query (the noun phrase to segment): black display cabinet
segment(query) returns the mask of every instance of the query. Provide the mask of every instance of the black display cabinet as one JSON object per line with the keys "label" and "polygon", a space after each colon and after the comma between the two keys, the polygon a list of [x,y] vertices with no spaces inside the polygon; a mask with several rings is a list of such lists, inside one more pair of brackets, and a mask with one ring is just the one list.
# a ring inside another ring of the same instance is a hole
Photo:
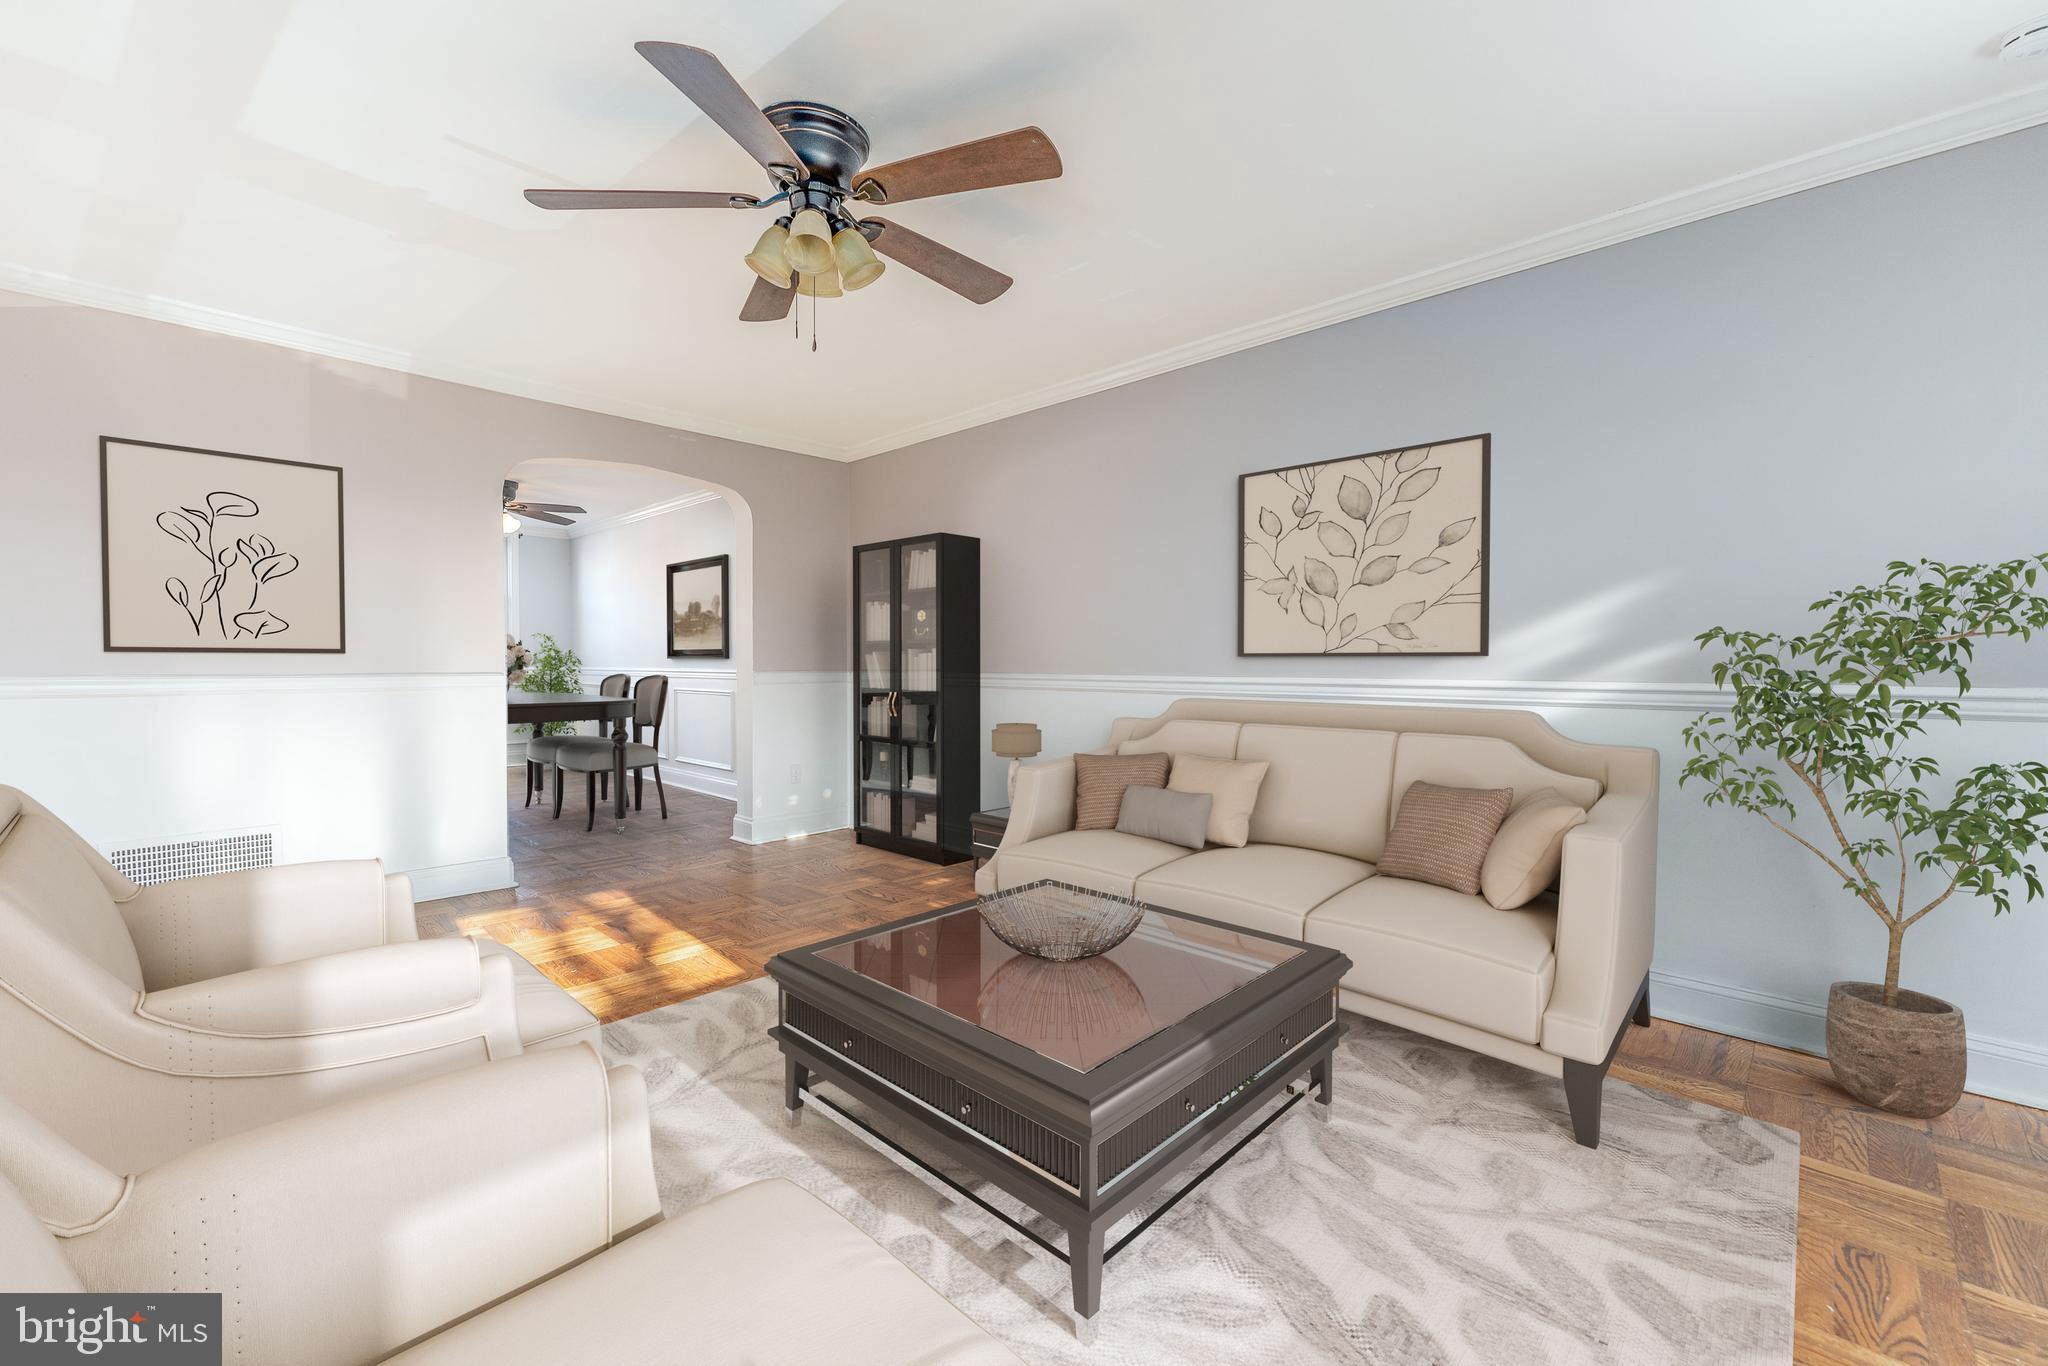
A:
{"label": "black display cabinet", "polygon": [[854,728],[855,830],[860,842],[944,864],[972,856],[970,818],[980,804],[980,763],[979,540],[943,532],[860,546],[853,551]]}

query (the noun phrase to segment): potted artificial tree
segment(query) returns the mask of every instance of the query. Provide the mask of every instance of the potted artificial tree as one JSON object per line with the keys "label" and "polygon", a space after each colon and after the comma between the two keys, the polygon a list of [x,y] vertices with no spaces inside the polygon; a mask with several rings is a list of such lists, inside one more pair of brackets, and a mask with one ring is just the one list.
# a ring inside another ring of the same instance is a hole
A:
{"label": "potted artificial tree", "polygon": [[2048,626],[2048,599],[2033,591],[2048,554],[1996,564],[1892,563],[1882,584],[1833,593],[1809,607],[1820,619],[1809,633],[1793,636],[1713,628],[1697,639],[1727,652],[1712,668],[1714,681],[1734,693],[1726,714],[1702,713],[1683,732],[1691,752],[1680,779],[1705,785],[1705,801],[1754,812],[1818,858],[1885,925],[1889,945],[1883,982],[1836,982],[1830,990],[1826,1023],[1830,1066],[1842,1088],[1869,1105],[1923,1118],[1947,1112],[1961,1096],[1967,1063],[1962,1012],[1946,1002],[1898,986],[1904,931],[1960,893],[1989,900],[1996,915],[2008,911],[2018,887],[2030,901],[2042,893],[2041,877],[2027,858],[2048,843],[2048,765],[2035,761],[1984,765],[1959,778],[1943,798],[1922,786],[1939,775],[1935,760],[1907,750],[1932,717],[1960,724],[1957,699],[1970,689],[1968,670],[1978,641],[1999,636],[2026,637]]}

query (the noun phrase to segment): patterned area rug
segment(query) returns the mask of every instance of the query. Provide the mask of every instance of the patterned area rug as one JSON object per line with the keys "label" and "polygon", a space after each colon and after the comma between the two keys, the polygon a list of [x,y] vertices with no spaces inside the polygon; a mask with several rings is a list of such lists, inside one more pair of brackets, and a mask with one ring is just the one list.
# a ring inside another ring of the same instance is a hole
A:
{"label": "patterned area rug", "polygon": [[1592,1152],[1573,1144],[1558,1082],[1355,1015],[1337,1055],[1336,1102],[1328,1124],[1300,1104],[1107,1266],[1095,1343],[1082,1348],[1069,1329],[1069,1272],[964,1200],[909,1172],[818,1112],[792,1128],[782,1121],[780,1056],[766,1034],[776,1015],[773,985],[763,979],[606,1026],[607,1049],[646,1072],[654,1117],[656,1169],[665,1206],[674,1212],[754,1179],[786,1176],[822,1197],[1029,1362],[1122,1363],[1200,1362],[1541,1363],[1785,1362],[1791,1354],[1798,1136],[1756,1120],[1616,1081],[1607,1082],[1602,1148]]}

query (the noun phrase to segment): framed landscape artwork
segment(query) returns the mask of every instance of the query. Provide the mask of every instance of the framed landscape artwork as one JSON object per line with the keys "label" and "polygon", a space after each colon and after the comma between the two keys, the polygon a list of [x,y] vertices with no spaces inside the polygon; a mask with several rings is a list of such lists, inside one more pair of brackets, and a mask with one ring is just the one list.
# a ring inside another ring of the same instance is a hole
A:
{"label": "framed landscape artwork", "polygon": [[1399,654],[1478,655],[1487,654],[1490,435],[1476,436],[1243,475],[1240,479],[1240,586],[1238,616],[1240,656]]}
{"label": "framed landscape artwork", "polygon": [[110,651],[337,653],[345,650],[342,502],[342,472],[338,467],[108,437],[100,438],[104,649]]}
{"label": "framed landscape artwork", "polygon": [[719,555],[667,565],[667,654],[672,657],[730,657],[730,640],[726,611],[729,594],[729,556]]}

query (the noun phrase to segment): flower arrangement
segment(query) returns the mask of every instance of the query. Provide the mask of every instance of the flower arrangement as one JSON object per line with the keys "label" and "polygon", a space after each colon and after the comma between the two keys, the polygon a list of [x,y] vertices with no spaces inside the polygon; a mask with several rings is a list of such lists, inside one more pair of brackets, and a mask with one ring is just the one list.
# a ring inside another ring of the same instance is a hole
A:
{"label": "flower arrangement", "polygon": [[509,633],[506,637],[506,673],[508,686],[521,684],[534,660],[533,652]]}

